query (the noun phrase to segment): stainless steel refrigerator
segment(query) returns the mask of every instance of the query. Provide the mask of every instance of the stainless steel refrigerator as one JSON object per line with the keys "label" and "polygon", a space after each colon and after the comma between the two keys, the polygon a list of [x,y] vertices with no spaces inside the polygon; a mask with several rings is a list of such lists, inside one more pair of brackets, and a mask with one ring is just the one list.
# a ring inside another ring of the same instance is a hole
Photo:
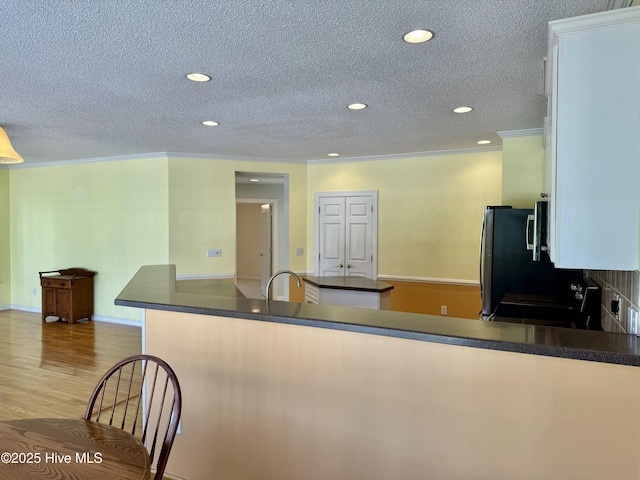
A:
{"label": "stainless steel refrigerator", "polygon": [[534,261],[533,251],[527,247],[533,242],[533,228],[529,228],[533,217],[534,209],[517,209],[507,206],[487,206],[485,212],[481,236],[480,255],[480,281],[482,301],[482,317],[486,320],[492,315],[518,316],[519,312],[512,309],[499,312],[500,303],[507,293],[559,297],[571,295],[570,288],[571,283],[578,282],[582,277],[582,270],[572,270],[556,269],[543,251],[539,261]]}

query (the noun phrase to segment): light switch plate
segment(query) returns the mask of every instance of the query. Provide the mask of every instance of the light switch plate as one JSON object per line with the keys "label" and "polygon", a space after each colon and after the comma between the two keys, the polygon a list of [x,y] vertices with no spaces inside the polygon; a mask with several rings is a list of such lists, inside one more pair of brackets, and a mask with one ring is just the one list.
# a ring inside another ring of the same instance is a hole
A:
{"label": "light switch plate", "polygon": [[207,257],[221,257],[222,253],[221,254],[221,249],[208,249],[207,252]]}
{"label": "light switch plate", "polygon": [[300,247],[297,247],[296,250],[296,256],[300,256],[304,255],[304,248]]}

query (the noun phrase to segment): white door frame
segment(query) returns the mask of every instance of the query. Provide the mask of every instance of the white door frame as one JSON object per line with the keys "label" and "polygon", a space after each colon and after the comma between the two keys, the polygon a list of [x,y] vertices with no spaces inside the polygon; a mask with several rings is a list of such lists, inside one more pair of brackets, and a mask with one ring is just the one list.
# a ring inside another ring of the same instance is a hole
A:
{"label": "white door frame", "polygon": [[359,191],[346,191],[324,192],[314,192],[314,275],[317,275],[320,270],[319,260],[320,228],[319,203],[319,198],[332,197],[352,197],[371,196],[373,209],[372,216],[372,230],[374,234],[372,241],[372,250],[373,254],[372,269],[372,276],[377,280],[377,259],[378,255],[377,244],[378,231],[377,227],[378,211],[378,190],[361,190]]}
{"label": "white door frame", "polygon": [[261,272],[261,291],[265,292],[267,283],[273,274],[273,252],[274,248],[273,243],[273,213],[274,205],[271,203],[265,203],[260,205],[261,227],[261,251],[260,256]]}
{"label": "white door frame", "polygon": [[[247,204],[258,204],[260,205],[269,203],[273,205],[272,210],[272,269],[276,270],[278,267],[279,252],[277,246],[279,245],[278,241],[279,237],[278,199],[260,198],[236,198],[236,204],[240,203]],[[236,241],[236,264],[234,276],[234,280],[237,280],[237,258],[238,254],[237,249],[237,238]]]}

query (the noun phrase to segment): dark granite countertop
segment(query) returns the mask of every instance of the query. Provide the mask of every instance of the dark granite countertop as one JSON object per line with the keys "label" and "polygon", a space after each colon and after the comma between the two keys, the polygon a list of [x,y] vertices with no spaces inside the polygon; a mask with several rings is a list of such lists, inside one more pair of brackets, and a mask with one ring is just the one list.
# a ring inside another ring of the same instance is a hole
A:
{"label": "dark granite countertop", "polygon": [[245,298],[241,291],[239,290],[231,279],[196,279],[194,280],[177,280],[175,283],[175,289],[176,293],[195,294],[222,296]]}
{"label": "dark granite countertop", "polygon": [[175,266],[171,265],[142,266],[114,301],[116,305],[272,322],[287,324],[340,330],[470,347],[626,365],[640,366],[640,343],[637,336],[631,335],[530,325],[472,320],[419,314],[274,301],[248,299],[237,295],[230,280],[211,280],[211,293],[195,282],[190,289],[189,284],[175,279]]}
{"label": "dark granite countertop", "polygon": [[352,276],[324,276],[318,277],[312,276],[308,276],[303,278],[304,281],[320,288],[351,290],[381,293],[393,289],[393,285],[367,278]]}

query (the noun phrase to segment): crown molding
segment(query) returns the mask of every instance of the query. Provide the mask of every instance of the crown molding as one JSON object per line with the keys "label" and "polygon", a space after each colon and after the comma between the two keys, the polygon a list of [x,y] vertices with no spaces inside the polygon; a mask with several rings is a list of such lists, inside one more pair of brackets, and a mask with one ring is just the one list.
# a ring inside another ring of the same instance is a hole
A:
{"label": "crown molding", "polygon": [[557,44],[557,38],[564,35],[575,34],[586,30],[590,31],[615,26],[619,26],[636,23],[640,21],[640,9],[635,7],[623,8],[624,5],[618,6],[614,6],[620,3],[614,0],[610,4],[610,9],[604,11],[566,19],[560,19],[549,22],[548,42],[547,44],[551,46]]}
{"label": "crown molding", "polygon": [[335,164],[351,162],[361,162],[381,160],[388,160],[404,158],[420,157],[439,156],[461,154],[483,153],[503,150],[501,146],[494,146],[492,147],[479,147],[463,149],[442,150],[417,152],[408,152],[396,154],[356,157],[349,157],[329,159],[321,159],[309,160],[305,163],[309,165],[322,164]]}
{"label": "crown molding", "polygon": [[509,138],[515,138],[531,136],[542,136],[544,131],[543,128],[533,128],[531,129],[527,129],[504,131],[496,132],[502,139]]}
{"label": "crown molding", "polygon": [[[250,157],[206,154],[198,154],[174,152],[155,152],[127,155],[104,157],[98,157],[79,159],[61,160],[46,162],[25,163],[10,165],[2,165],[0,168],[9,169],[15,169],[34,168],[76,164],[147,159],[161,159],[166,160],[174,158],[197,159],[224,161],[237,161],[294,164],[306,165],[323,164],[335,164],[351,162],[361,162],[381,160],[389,160],[405,158],[467,154],[493,152],[502,150],[502,146],[491,146],[489,147],[479,147],[460,149],[426,151],[418,152],[407,152],[395,154],[355,157],[345,157],[329,159],[292,160],[273,158]],[[526,136],[527,134],[507,135],[511,132],[498,132],[499,135],[506,134],[505,138],[512,136]],[[531,135],[542,135],[542,129],[532,129],[535,133],[527,133]],[[514,132],[529,132],[529,130],[519,130]]]}
{"label": "crown molding", "polygon": [[42,162],[0,165],[0,168],[9,169],[16,169],[46,167],[61,165],[79,164],[100,162],[115,161],[134,160],[155,158],[164,159],[178,158],[216,160],[221,161],[236,161],[257,162],[280,163],[305,164],[304,160],[285,160],[276,158],[233,156],[209,154],[199,154],[175,152],[151,152],[146,153],[116,156],[102,157],[98,157]]}
{"label": "crown molding", "polygon": [[290,160],[277,158],[263,157],[256,157],[234,156],[227,155],[205,154],[198,154],[174,152],[164,152],[170,158],[204,159],[212,160],[233,161],[261,162],[276,163],[282,163],[301,164],[305,162],[301,160]]}
{"label": "crown molding", "polygon": [[18,169],[44,167],[63,165],[79,164],[129,160],[150,159],[168,159],[166,152],[153,152],[151,153],[147,153],[127,155],[117,156],[99,157],[79,159],[61,160],[46,162],[24,163],[6,166],[10,169]]}

